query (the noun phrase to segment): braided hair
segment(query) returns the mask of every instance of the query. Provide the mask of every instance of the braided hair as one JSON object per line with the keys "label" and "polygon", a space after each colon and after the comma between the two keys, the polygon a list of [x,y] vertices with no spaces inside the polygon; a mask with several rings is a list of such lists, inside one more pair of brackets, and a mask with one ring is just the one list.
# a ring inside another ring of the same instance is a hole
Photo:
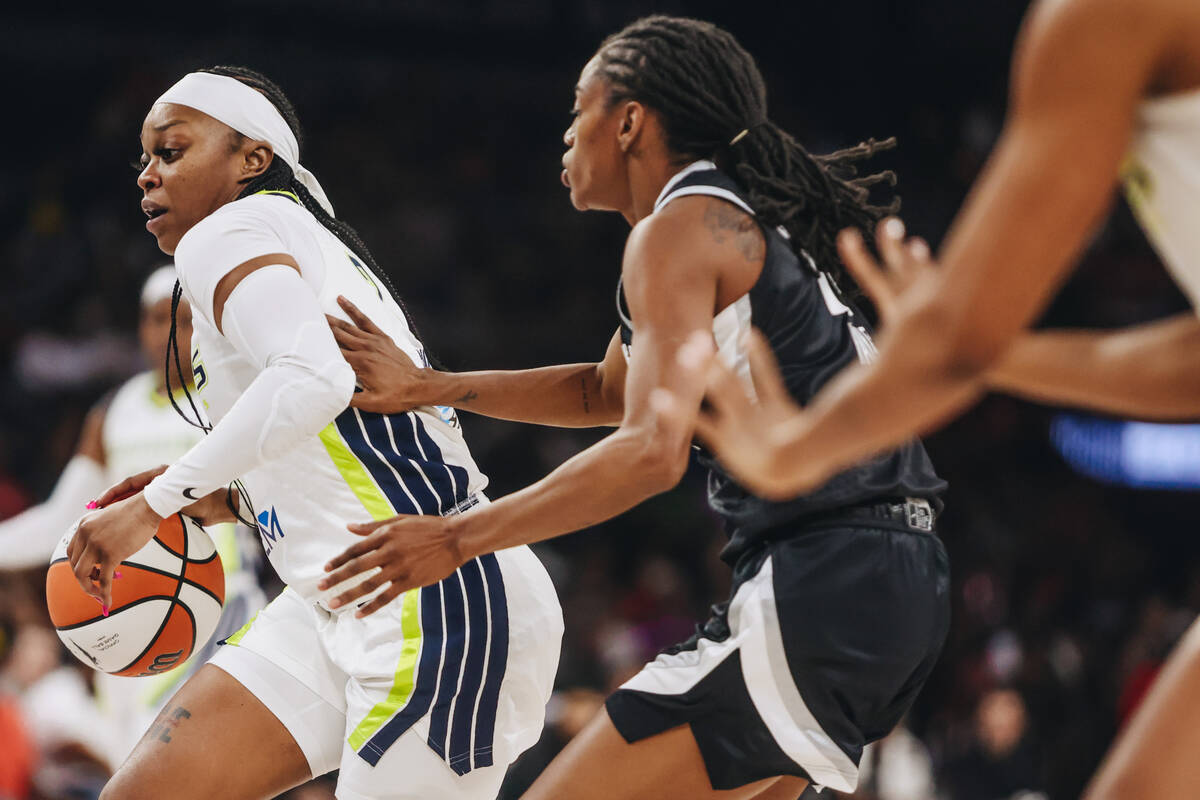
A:
{"label": "braided hair", "polygon": [[669,151],[689,160],[704,158],[714,160],[744,190],[749,204],[763,224],[786,229],[793,247],[806,252],[839,285],[857,294],[857,287],[841,263],[836,246],[837,231],[848,226],[859,229],[869,240],[878,219],[899,209],[898,197],[886,206],[873,205],[867,200],[871,186],[884,182],[894,187],[897,176],[891,170],[859,177],[854,164],[895,145],[895,139],[872,140],[826,155],[813,155],[785,131],[767,119],[766,86],[752,56],[728,32],[706,21],[655,14],[634,22],[603,41],[595,58],[598,73],[610,84],[609,105],[634,100],[658,112]]}

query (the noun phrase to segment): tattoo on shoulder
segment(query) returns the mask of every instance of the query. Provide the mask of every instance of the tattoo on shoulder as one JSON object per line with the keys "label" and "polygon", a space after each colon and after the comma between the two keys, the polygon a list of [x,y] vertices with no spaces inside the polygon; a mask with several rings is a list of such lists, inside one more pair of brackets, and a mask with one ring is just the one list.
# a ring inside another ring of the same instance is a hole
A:
{"label": "tattoo on shoulder", "polygon": [[191,717],[191,712],[180,704],[170,705],[160,714],[147,734],[150,739],[168,743],[172,742],[171,735],[183,722]]}
{"label": "tattoo on shoulder", "polygon": [[474,390],[469,390],[453,402],[456,404],[469,404],[479,396]]}
{"label": "tattoo on shoulder", "polygon": [[765,255],[765,242],[762,232],[757,224],[750,215],[726,201],[716,198],[711,198],[706,207],[703,221],[715,241],[720,244],[728,242],[734,245],[746,260],[755,263],[761,262]]}

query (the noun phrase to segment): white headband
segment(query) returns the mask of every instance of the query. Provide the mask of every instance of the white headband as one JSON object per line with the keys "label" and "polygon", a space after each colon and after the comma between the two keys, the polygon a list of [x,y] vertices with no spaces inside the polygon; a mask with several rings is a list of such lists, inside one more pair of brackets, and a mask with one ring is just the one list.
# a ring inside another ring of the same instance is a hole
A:
{"label": "white headband", "polygon": [[173,264],[167,264],[156,269],[148,276],[143,285],[141,293],[141,306],[145,308],[151,306],[164,299],[171,299],[177,278],[177,274]]}
{"label": "white headband", "polygon": [[274,105],[260,92],[234,78],[203,72],[194,72],[186,75],[157,99],[156,103],[172,103],[186,106],[207,114],[251,139],[263,141],[271,146],[275,155],[288,164],[299,181],[332,217],[333,208],[315,176],[300,164],[298,142],[293,132]]}

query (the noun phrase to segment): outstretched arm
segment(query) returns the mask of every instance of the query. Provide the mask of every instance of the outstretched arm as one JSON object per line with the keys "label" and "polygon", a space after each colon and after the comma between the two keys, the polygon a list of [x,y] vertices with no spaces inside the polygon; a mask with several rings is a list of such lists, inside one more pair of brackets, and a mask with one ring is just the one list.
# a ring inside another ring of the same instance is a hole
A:
{"label": "outstretched arm", "polygon": [[656,413],[651,401],[657,388],[670,387],[683,402],[699,407],[703,387],[687,379],[675,356],[682,343],[691,335],[711,336],[718,277],[729,259],[753,260],[724,234],[707,237],[702,221],[707,203],[725,203],[714,198],[680,198],[635,227],[627,244],[623,267],[628,304],[637,328],[625,386],[624,416],[617,432],[569,460],[541,481],[491,504],[455,517],[404,517],[349,527],[365,537],[329,563],[322,590],[379,566],[380,571],[337,597],[331,605],[344,605],[390,583],[377,597],[356,613],[361,616],[377,611],[406,589],[438,582],[472,556],[539,541],[600,523],[677,484],[686,468],[692,427]]}
{"label": "outstretched arm", "polygon": [[[851,464],[937,427],[970,405],[986,388],[986,373],[1054,293],[1110,204],[1120,162],[1128,147],[1136,108],[1160,67],[1161,56],[1174,32],[1162,15],[1148,14],[1136,0],[1043,0],[1030,15],[1015,57],[1013,111],[996,149],[950,233],[940,259],[944,267],[937,280],[917,285],[903,298],[896,323],[882,335],[876,364],[848,369],[825,388],[803,413],[792,418],[776,432],[771,471],[746,482],[770,496],[789,496],[813,488]],[[841,252],[848,265],[871,261],[859,239],[844,233]],[[880,246],[888,262],[902,247],[883,227]]]}
{"label": "outstretched arm", "polygon": [[498,419],[563,427],[588,427],[619,424],[622,417],[626,366],[618,333],[611,340],[603,361],[518,370],[475,371],[456,373],[418,367],[396,344],[350,301],[339,297],[339,304],[354,324],[332,317],[327,318],[345,358],[355,371],[361,391],[357,391],[350,405],[367,411],[393,413],[423,406],[448,406]]}
{"label": "outstretched arm", "polygon": [[1112,331],[1071,330],[1033,333],[1019,338],[988,374],[989,387],[1042,403],[1082,407],[1105,413],[1155,420],[1200,420],[1200,318],[1190,312],[1143,325]]}

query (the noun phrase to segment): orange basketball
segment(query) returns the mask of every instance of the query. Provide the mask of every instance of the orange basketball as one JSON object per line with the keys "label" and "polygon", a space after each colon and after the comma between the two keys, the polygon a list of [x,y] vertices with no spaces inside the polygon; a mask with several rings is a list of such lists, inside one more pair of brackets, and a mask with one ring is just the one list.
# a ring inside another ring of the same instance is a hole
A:
{"label": "orange basketball", "polygon": [[211,538],[197,522],[179,513],[163,519],[152,541],[117,567],[120,577],[113,581],[112,606],[105,617],[99,603],[78,585],[65,551],[76,529],[74,525],[55,550],[47,575],[46,592],[50,616],[60,638],[73,654],[93,669],[124,676],[148,676],[162,673],[183,663],[214,634],[223,608],[225,587],[223,566]]}

